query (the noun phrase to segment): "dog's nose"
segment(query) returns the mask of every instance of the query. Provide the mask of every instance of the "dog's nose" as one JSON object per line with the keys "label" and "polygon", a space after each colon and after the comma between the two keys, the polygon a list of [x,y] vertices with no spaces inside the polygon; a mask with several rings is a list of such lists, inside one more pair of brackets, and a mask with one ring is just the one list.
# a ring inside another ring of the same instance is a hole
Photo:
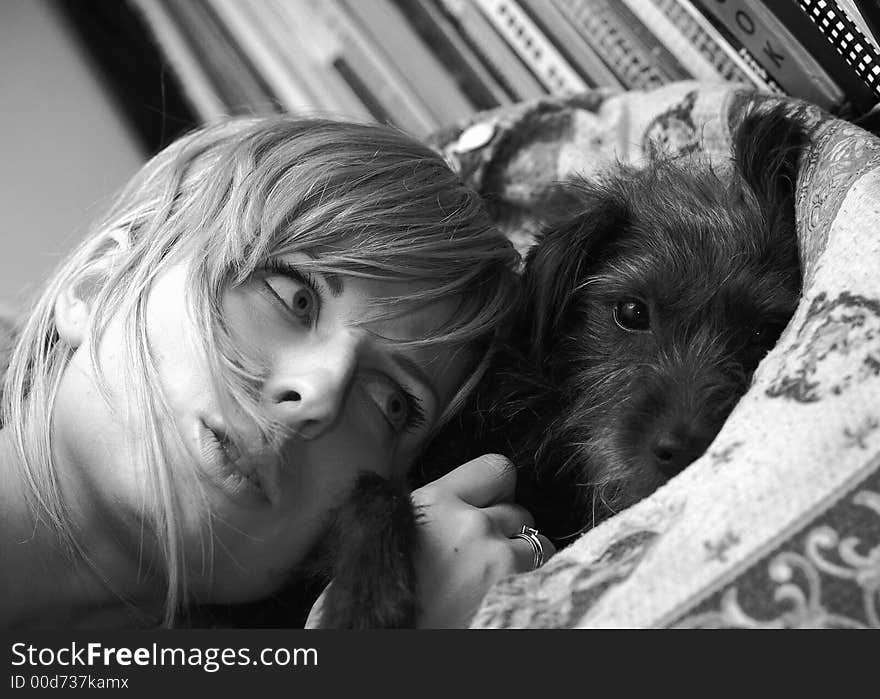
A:
{"label": "dog's nose", "polygon": [[711,440],[693,436],[671,433],[659,434],[653,444],[653,452],[658,470],[665,475],[670,478],[679,473],[703,453]]}

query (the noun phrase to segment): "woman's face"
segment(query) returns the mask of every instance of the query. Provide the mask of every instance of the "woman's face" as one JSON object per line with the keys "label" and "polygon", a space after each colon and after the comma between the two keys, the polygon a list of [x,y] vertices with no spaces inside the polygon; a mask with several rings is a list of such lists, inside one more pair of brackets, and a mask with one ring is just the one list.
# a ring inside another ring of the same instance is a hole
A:
{"label": "woman's face", "polygon": [[[248,356],[258,358],[268,373],[260,388],[261,405],[272,418],[291,430],[279,449],[266,443],[242,417],[223,416],[184,298],[186,266],[172,266],[155,281],[147,303],[147,335],[170,412],[158,433],[175,474],[195,473],[206,493],[214,532],[213,554],[205,551],[198,536],[205,516],[192,478],[175,477],[173,485],[184,504],[183,520],[191,582],[201,601],[247,601],[274,590],[314,544],[327,521],[328,510],[338,504],[358,472],[368,470],[384,475],[405,473],[424,444],[428,432],[471,368],[466,354],[446,347],[407,350],[385,340],[421,339],[448,319],[455,306],[454,300],[439,302],[401,317],[358,325],[372,309],[370,300],[414,291],[411,286],[317,273],[302,275],[297,270],[298,255],[289,255],[226,293],[224,307],[229,333]],[[136,422],[144,408],[125,397],[123,322],[114,316],[96,349],[112,400],[103,400],[88,358],[87,338],[76,350],[62,379],[53,417],[53,443],[57,459],[78,504],[113,528],[117,540],[139,546],[141,512],[159,507],[133,445],[144,436]],[[228,437],[242,431],[244,439],[233,445]]]}

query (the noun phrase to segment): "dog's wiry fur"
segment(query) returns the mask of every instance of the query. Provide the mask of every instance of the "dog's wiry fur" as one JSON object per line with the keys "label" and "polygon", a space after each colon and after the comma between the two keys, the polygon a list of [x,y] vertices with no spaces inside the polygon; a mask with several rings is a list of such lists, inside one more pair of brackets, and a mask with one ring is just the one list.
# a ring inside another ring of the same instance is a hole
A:
{"label": "dog's wiry fur", "polygon": [[[747,387],[760,360],[775,343],[796,308],[800,291],[800,272],[794,210],[795,180],[806,136],[781,107],[746,114],[735,133],[733,175],[719,175],[707,165],[654,154],[644,166],[621,166],[597,180],[578,182],[569,189],[566,208],[528,255],[523,280],[523,304],[509,344],[461,417],[440,434],[422,466],[427,480],[485,452],[505,453],[518,467],[518,501],[533,513],[541,531],[563,546],[576,534],[645,497],[704,452]],[[378,621],[364,605],[390,609],[402,601],[403,614],[381,613],[391,625],[410,625],[416,613],[410,569],[397,563],[412,550],[358,547],[403,520],[398,507],[373,505],[368,519],[357,519],[368,534],[344,533],[332,586],[349,592],[334,596],[328,613],[334,625],[357,626]],[[414,535],[394,539],[401,546],[413,545]],[[363,510],[363,489],[351,501]],[[355,592],[369,581],[369,595]]]}
{"label": "dog's wiry fur", "polygon": [[[542,484],[552,482],[552,493],[564,486],[574,498],[570,515],[550,512],[552,533],[558,537],[575,533],[643,498],[702,454],[748,386],[760,359],[772,348],[796,308],[800,291],[800,271],[794,213],[794,192],[798,158],[805,135],[779,108],[764,116],[748,116],[737,131],[734,146],[735,177],[722,178],[706,166],[656,156],[646,167],[625,167],[597,181],[578,183],[574,193],[578,212],[547,234],[526,261],[524,322],[514,335],[532,378],[505,377],[510,395],[494,407],[510,421],[523,413],[536,427],[511,431],[528,436],[510,445],[527,475],[522,487],[540,495]],[[645,327],[626,327],[620,316],[639,303]],[[536,503],[539,510],[554,509],[553,501]]]}

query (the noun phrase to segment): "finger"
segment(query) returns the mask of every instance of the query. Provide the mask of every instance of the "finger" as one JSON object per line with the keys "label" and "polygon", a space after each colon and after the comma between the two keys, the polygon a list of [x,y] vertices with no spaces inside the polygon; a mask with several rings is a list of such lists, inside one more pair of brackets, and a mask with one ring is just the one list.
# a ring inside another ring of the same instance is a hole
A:
{"label": "finger", "polygon": [[307,629],[316,629],[321,627],[324,603],[331,583],[330,582],[323,590],[310,609],[304,628]]}
{"label": "finger", "polygon": [[463,501],[475,507],[483,508],[502,502],[509,502],[513,500],[516,482],[515,466],[505,457],[497,454],[486,454],[466,463],[433,482],[433,486],[442,488],[454,494]]}
{"label": "finger", "polygon": [[[516,554],[520,572],[529,572],[536,569],[535,564],[535,548],[529,540],[519,537],[510,539]],[[543,555],[540,565],[546,563],[556,552],[555,548],[548,538],[539,533],[537,536],[541,544],[541,548]]]}
{"label": "finger", "polygon": [[505,537],[509,538],[520,532],[523,525],[531,527],[534,526],[534,519],[530,513],[523,507],[512,503],[499,503],[483,509],[483,511],[493,522],[497,528]]}

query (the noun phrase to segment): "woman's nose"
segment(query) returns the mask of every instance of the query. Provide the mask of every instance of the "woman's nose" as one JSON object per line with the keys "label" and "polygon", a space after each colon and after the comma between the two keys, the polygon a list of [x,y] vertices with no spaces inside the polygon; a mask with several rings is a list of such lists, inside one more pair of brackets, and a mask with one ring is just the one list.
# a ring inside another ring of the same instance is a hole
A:
{"label": "woman's nose", "polygon": [[357,359],[358,338],[352,332],[344,331],[327,338],[294,348],[281,359],[277,361],[272,373],[264,388],[269,410],[275,419],[292,430],[296,435],[306,439],[314,439],[322,434],[335,423],[344,405],[349,386],[354,375]]}

